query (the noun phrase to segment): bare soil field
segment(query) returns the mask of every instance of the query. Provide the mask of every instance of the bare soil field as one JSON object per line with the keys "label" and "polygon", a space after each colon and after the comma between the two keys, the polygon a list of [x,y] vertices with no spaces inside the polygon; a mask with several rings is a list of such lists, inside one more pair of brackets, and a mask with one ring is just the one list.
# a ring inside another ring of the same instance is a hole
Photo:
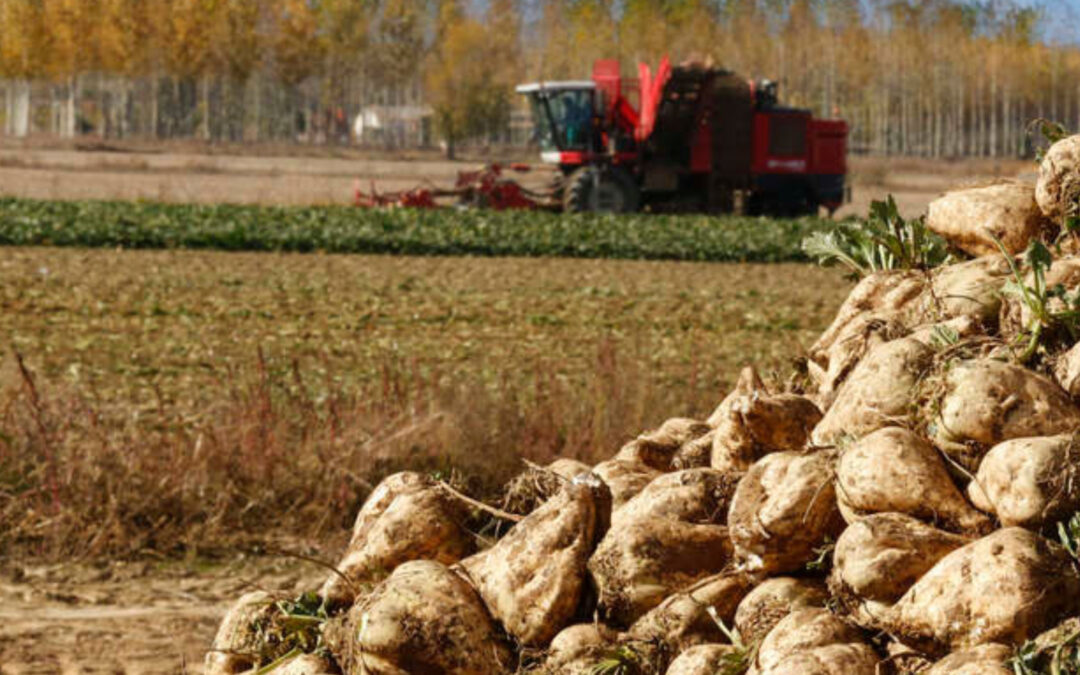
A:
{"label": "bare soil field", "polygon": [[[340,150],[298,155],[280,147],[263,148],[263,154],[207,154],[206,148],[168,147],[151,151],[134,147],[115,150],[0,145],[0,195],[48,199],[135,199],[173,202],[286,204],[290,205],[351,203],[357,185],[367,192],[373,185],[382,191],[404,190],[426,182],[450,187],[459,171],[476,167],[489,158],[479,156],[460,161],[448,161],[433,153],[389,154]],[[1016,160],[968,160],[946,161],[853,157],[851,163],[852,202],[841,209],[837,216],[865,215],[871,201],[892,194],[907,217],[923,213],[929,201],[950,188],[1005,178],[1015,178],[1033,174],[1032,163]],[[521,181],[535,188],[552,179],[551,169],[517,153],[509,159],[530,161],[536,168]]]}
{"label": "bare soil field", "polygon": [[907,218],[925,214],[928,203],[948,190],[978,185],[1000,180],[1019,179],[1034,182],[1036,166],[1034,162],[1010,159],[932,160],[909,158],[853,157],[849,160],[852,201],[838,211],[837,217],[866,216],[872,201],[882,199],[889,195],[894,197],[902,214]]}
{"label": "bare soil field", "polygon": [[49,199],[107,199],[210,203],[252,203],[294,205],[351,203],[358,182],[366,192],[375,183],[380,190],[402,190],[428,181],[451,186],[458,171],[476,165],[438,160],[367,159],[357,160],[328,158],[215,156],[180,154],[136,154],[55,150],[0,151],[0,190],[4,195]]}

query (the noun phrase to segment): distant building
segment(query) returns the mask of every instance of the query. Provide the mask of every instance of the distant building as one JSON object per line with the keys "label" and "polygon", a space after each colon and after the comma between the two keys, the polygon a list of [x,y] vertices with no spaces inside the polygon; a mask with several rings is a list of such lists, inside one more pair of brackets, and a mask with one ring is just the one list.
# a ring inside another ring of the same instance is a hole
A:
{"label": "distant building", "polygon": [[391,148],[429,147],[432,142],[432,125],[433,111],[428,105],[370,105],[362,108],[353,121],[353,134],[354,142],[361,145],[370,145]]}

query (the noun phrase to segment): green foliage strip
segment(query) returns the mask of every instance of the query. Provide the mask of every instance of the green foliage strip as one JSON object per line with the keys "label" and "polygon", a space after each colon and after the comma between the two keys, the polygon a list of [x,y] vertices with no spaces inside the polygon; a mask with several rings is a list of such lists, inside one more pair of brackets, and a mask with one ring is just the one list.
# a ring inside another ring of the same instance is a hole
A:
{"label": "green foliage strip", "polygon": [[0,245],[27,246],[119,247],[145,249],[214,249],[230,251],[271,251],[429,255],[540,256],[707,261],[779,262],[809,260],[799,244],[807,235],[837,227],[829,221],[806,219],[786,221],[734,216],[570,215],[526,211],[363,209],[346,206],[287,207],[224,205],[183,205],[140,202],[70,202],[4,198],[0,200]]}

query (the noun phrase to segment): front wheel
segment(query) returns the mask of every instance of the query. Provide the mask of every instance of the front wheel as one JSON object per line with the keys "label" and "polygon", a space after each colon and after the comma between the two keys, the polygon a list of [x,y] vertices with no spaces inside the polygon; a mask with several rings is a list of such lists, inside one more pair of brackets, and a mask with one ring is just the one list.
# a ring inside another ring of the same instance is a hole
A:
{"label": "front wheel", "polygon": [[576,170],[568,177],[564,192],[563,204],[565,212],[576,213],[587,212],[620,213],[637,212],[640,207],[640,191],[634,180],[626,170],[619,168],[606,168],[595,166],[586,166]]}

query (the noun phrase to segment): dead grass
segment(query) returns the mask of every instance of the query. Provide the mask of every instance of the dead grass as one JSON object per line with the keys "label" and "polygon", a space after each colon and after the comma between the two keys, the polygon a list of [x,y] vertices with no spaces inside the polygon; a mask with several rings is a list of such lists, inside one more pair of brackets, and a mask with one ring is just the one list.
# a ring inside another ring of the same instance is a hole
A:
{"label": "dead grass", "polygon": [[848,289],[837,273],[798,265],[767,266],[555,260],[391,258],[344,256],[5,249],[0,262],[0,551],[44,558],[175,556],[242,546],[264,547],[298,539],[329,543],[344,535],[358,505],[381,476],[404,467],[461,475],[474,495],[490,496],[521,467],[520,457],[543,463],[557,456],[605,459],[631,436],[674,415],[707,415],[731,385],[740,365],[750,361],[780,370],[825,324]]}

